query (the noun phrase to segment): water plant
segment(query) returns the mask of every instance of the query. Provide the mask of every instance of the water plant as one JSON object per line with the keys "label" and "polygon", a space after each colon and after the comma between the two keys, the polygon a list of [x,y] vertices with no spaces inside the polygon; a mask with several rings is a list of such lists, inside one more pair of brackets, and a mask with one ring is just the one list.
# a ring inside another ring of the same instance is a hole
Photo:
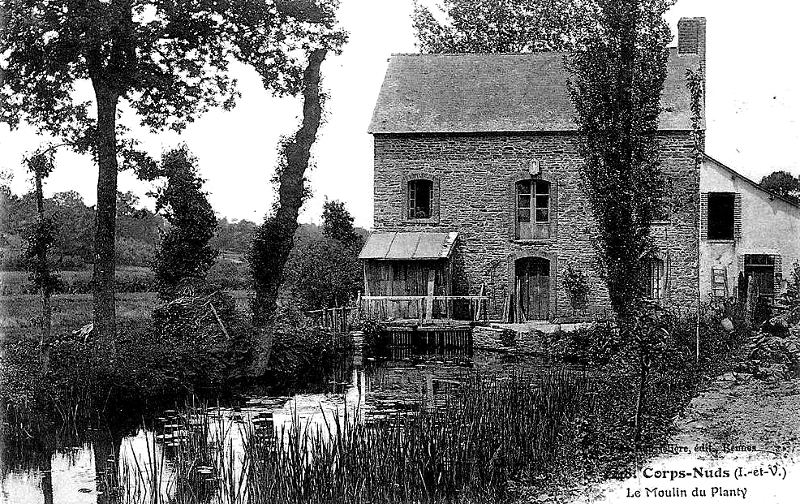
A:
{"label": "water plant", "polygon": [[[422,405],[417,409],[373,421],[353,404],[316,427],[295,417],[294,421],[275,429],[270,422],[248,422],[234,435],[222,428],[209,428],[209,414],[190,410],[180,413],[187,434],[168,446],[162,437],[147,453],[159,453],[170,460],[167,465],[158,459],[123,464],[117,503],[122,504],[212,502],[224,503],[421,502],[493,502],[508,496],[511,481],[554,481],[572,474],[577,467],[582,413],[595,405],[584,375],[561,371],[550,371],[544,374],[519,373],[505,379],[474,375],[462,385],[460,390],[435,407]],[[240,450],[234,450],[234,438],[242,442]],[[132,464],[140,477],[130,478]]]}

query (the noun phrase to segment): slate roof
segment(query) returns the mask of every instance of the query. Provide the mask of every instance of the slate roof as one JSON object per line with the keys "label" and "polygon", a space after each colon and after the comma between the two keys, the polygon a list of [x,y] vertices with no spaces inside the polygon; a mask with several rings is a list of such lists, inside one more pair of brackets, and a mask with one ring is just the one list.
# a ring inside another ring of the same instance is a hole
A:
{"label": "slate roof", "polygon": [[[574,109],[566,87],[568,73],[564,67],[564,53],[550,53],[524,54],[396,54],[391,57],[368,131],[373,134],[388,133],[475,133],[498,132],[575,132]],[[699,68],[700,58],[697,54],[679,54],[671,47],[668,62],[668,74],[662,98],[663,110],[658,127],[662,130],[691,130],[690,94],[686,85],[686,68]]]}
{"label": "slate roof", "polygon": [[458,233],[412,232],[373,232],[369,237],[360,254],[358,259],[391,260],[426,260],[445,259],[451,256]]}

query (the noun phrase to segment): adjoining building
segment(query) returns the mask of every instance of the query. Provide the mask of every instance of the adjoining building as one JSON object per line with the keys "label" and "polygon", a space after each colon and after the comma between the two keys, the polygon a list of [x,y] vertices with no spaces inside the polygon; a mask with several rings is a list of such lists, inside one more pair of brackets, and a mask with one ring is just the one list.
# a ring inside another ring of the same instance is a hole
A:
{"label": "adjoining building", "polygon": [[[413,317],[422,306],[447,297],[484,295],[489,301],[473,315],[509,321],[561,321],[604,316],[610,308],[607,290],[598,268],[594,246],[595,229],[579,172],[581,162],[574,107],[568,94],[563,52],[524,54],[400,54],[391,57],[369,129],[374,139],[374,229],[360,257],[365,260],[365,294],[370,298],[381,297],[388,316]],[[699,232],[700,168],[693,153],[694,141],[686,73],[705,65],[705,18],[683,18],[679,24],[678,47],[670,49],[658,134],[663,171],[669,184],[662,220],[652,226],[658,252],[650,259],[648,295],[664,304],[697,307],[699,296]],[[585,274],[590,288],[585,306],[576,315],[562,280],[568,264]]]}
{"label": "adjoining building", "polygon": [[746,279],[754,284],[756,294],[772,302],[777,300],[786,287],[795,263],[800,262],[800,206],[762,188],[758,184],[718,161],[705,155],[700,180],[701,204],[700,289],[704,300],[714,297],[734,297],[747,290]]}

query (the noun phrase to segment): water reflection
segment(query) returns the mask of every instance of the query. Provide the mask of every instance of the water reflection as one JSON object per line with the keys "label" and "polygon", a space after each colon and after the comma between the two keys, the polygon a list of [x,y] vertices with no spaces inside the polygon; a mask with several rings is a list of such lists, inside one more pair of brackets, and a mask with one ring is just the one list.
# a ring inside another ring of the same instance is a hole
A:
{"label": "water reflection", "polygon": [[217,407],[209,409],[204,426],[199,418],[178,418],[176,411],[167,411],[158,419],[154,432],[140,429],[129,432],[112,428],[90,432],[82,439],[65,441],[54,435],[52,439],[25,446],[6,446],[3,453],[0,495],[3,503],[14,504],[64,503],[71,504],[110,504],[110,491],[118,485],[116,478],[119,473],[130,481],[153,476],[152,464],[159,463],[163,478],[159,485],[162,495],[174,492],[170,482],[174,469],[170,464],[176,447],[189,436],[201,434],[218,440],[229,452],[235,474],[242,469],[241,453],[246,429],[262,432],[288,430],[295,418],[312,431],[343,420],[346,410],[348,418],[366,421],[385,418],[420,408],[435,408],[446,400],[448,395],[477,369],[502,376],[511,374],[523,368],[544,370],[548,367],[542,362],[530,359],[522,360],[508,355],[478,352],[474,354],[410,351],[406,348],[385,350],[383,355],[366,358],[358,355],[343,365],[341,371],[330,383],[325,393],[251,397],[246,403],[235,407]]}

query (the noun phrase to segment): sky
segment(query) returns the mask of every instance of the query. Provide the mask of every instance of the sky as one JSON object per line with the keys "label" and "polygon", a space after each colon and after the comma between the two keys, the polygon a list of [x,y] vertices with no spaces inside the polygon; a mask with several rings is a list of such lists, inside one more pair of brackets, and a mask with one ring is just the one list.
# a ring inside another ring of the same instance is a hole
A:
{"label": "sky", "polygon": [[[797,68],[800,33],[795,24],[800,15],[800,3],[781,0],[679,0],[667,16],[674,33],[681,16],[705,16],[707,20],[707,153],[756,181],[779,168],[800,175],[800,73]],[[329,57],[322,67],[324,88],[329,92],[325,121],[313,151],[315,166],[309,175],[313,195],[301,212],[300,221],[319,223],[325,198],[343,201],[354,217],[356,225],[372,228],[373,143],[367,129],[390,54],[417,51],[411,23],[413,0],[342,0],[338,19],[351,36],[341,55]],[[183,142],[196,155],[210,200],[219,217],[260,222],[274,201],[274,189],[270,182],[277,159],[276,146],[281,135],[293,133],[299,122],[301,102],[294,98],[276,99],[265,92],[256,73],[244,65],[235,65],[231,70],[239,80],[242,97],[233,111],[212,110],[181,133],[153,134],[128,122],[145,149],[155,156]],[[76,189],[90,206],[95,202],[97,171],[90,158],[61,150],[56,159],[57,167],[47,182],[45,194]],[[21,165],[22,157],[43,142],[31,126],[12,131],[0,124],[0,172],[13,175],[9,185],[18,194],[29,190],[32,184]],[[145,195],[151,186],[136,180],[132,173],[120,173],[119,190],[136,192],[148,206],[153,206]]]}

